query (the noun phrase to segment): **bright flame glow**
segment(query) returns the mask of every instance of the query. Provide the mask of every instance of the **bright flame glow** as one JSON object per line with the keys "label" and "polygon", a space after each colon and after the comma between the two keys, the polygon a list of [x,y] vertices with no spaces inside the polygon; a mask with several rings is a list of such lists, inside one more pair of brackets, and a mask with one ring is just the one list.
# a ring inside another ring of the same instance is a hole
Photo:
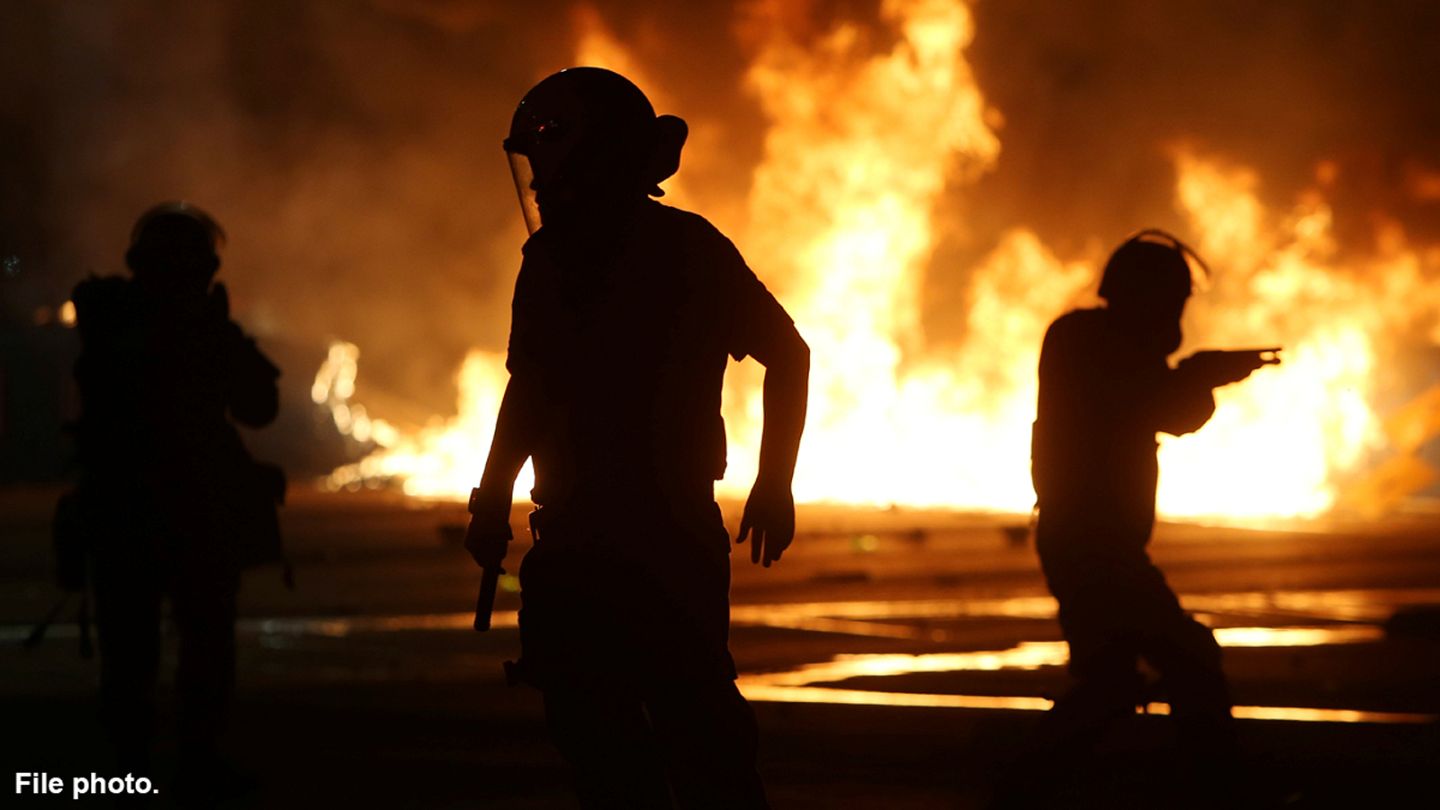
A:
{"label": "bright flame glow", "polygon": [[1381,440],[1378,422],[1370,404],[1376,349],[1374,336],[1386,327],[1373,292],[1332,265],[1336,249],[1329,210],[1318,198],[1305,201],[1275,226],[1256,195],[1257,177],[1249,170],[1229,170],[1184,151],[1177,152],[1178,200],[1197,235],[1196,247],[1216,271],[1214,289],[1192,301],[1189,328],[1205,343],[1224,346],[1284,346],[1282,366],[1263,369],[1246,382],[1217,390],[1216,416],[1195,436],[1162,439],[1159,508],[1168,515],[1316,515],[1335,503],[1337,478],[1352,471]]}
{"label": "bright flame glow", "polygon": [[[737,239],[752,264],[787,306],[813,351],[810,413],[794,488],[799,501],[1026,511],[1030,508],[1029,447],[1039,345],[1048,323],[1093,290],[1102,256],[1098,249],[1082,260],[1060,259],[1032,231],[1015,226],[973,267],[959,268],[969,281],[964,343],[956,347],[928,346],[921,316],[925,274],[958,270],[930,266],[939,234],[935,205],[948,190],[962,189],[999,160],[998,112],[988,108],[963,53],[975,33],[969,7],[957,0],[884,0],[880,17],[895,36],[873,37],[857,23],[843,22],[800,43],[788,36],[784,3],[762,3],[752,9],[763,35],[745,80],[771,122]],[[1164,516],[1252,518],[1317,516],[1342,504],[1363,509],[1392,502],[1435,477],[1413,452],[1440,427],[1427,406],[1398,424],[1379,418],[1374,370],[1401,334],[1421,333],[1440,344],[1440,286],[1426,282],[1440,267],[1440,254],[1411,250],[1397,226],[1383,232],[1379,257],[1342,263],[1327,202],[1315,192],[1278,214],[1261,203],[1258,173],[1180,147],[1174,151],[1177,209],[1187,218],[1191,240],[1216,271],[1212,289],[1191,301],[1185,349],[1284,346],[1284,363],[1217,392],[1217,414],[1193,436],[1162,439],[1159,508]],[[398,478],[412,495],[464,497],[482,470],[505,377],[501,357],[476,349],[461,368],[457,416],[406,432],[369,417],[340,386],[345,378],[322,368],[334,388],[315,388],[344,433],[378,446],[376,454],[331,475],[332,487]],[[724,402],[731,452],[722,494],[742,498],[754,478],[762,417],[759,372],[750,364],[731,369]],[[580,63],[610,66],[639,77],[646,71],[592,11],[577,12]],[[1339,170],[1328,161],[1316,170],[1322,180]],[[689,153],[704,158],[703,143],[692,143]],[[529,490],[528,470],[515,492]]]}
{"label": "bright flame glow", "polygon": [[[355,391],[359,351],[352,343],[335,343],[317,374],[311,392],[312,400],[329,408],[338,431],[362,443],[373,443],[377,449],[358,462],[335,469],[325,481],[330,489],[353,488],[368,483],[402,480],[405,494],[433,498],[466,496],[476,484],[493,435],[494,424],[508,376],[502,355],[476,350],[469,351],[456,380],[460,395],[458,416],[435,422],[416,432],[400,432],[383,419],[370,419],[363,406],[349,402]],[[516,480],[515,497],[526,497],[533,484],[533,471],[528,461]]]}
{"label": "bright flame glow", "polygon": [[[811,407],[794,491],[800,500],[872,504],[961,505],[1023,511],[1031,501],[1025,452],[1033,407],[1033,367],[1046,316],[999,304],[1006,294],[1024,290],[1034,303],[1056,307],[1086,279],[1082,271],[1064,268],[1027,233],[1012,234],[975,274],[972,322],[1011,335],[1030,358],[993,358],[981,350],[955,357],[924,358],[920,300],[924,270],[936,241],[930,212],[951,178],[972,178],[994,164],[1000,142],[985,122],[985,105],[962,54],[973,35],[972,17],[960,2],[885,2],[880,13],[899,35],[890,50],[872,54],[863,30],[845,23],[805,47],[786,37],[784,25],[774,25],[747,77],[771,123],[749,203],[750,223],[742,243],[750,257],[775,284],[812,349]],[[742,496],[758,460],[759,392],[753,386],[733,398],[726,422],[735,426],[726,492]],[[1015,462],[995,471],[990,459],[1020,449]],[[780,8],[761,10],[780,18]]]}

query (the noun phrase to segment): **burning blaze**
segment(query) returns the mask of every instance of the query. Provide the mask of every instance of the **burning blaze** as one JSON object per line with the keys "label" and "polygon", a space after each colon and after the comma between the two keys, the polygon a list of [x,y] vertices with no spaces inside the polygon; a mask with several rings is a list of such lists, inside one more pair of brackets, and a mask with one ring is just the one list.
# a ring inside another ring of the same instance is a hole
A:
{"label": "burning blaze", "polygon": [[[457,416],[437,420],[415,432],[400,432],[383,420],[369,418],[362,405],[350,404],[358,371],[359,349],[351,343],[335,343],[312,385],[312,400],[328,408],[339,431],[363,443],[372,443],[378,448],[359,462],[339,467],[325,481],[332,490],[400,480],[406,494],[434,498],[467,497],[471,488],[477,484],[492,439],[494,424],[508,376],[502,355],[478,350],[469,351],[456,380],[460,392]],[[533,473],[528,462],[517,479],[516,494],[527,493],[533,484]]]}
{"label": "burning blaze", "polygon": [[1177,156],[1179,206],[1189,218],[1196,248],[1216,270],[1213,289],[1193,299],[1188,327],[1203,344],[1230,347],[1284,346],[1283,365],[1261,370],[1244,383],[1218,389],[1216,416],[1194,437],[1162,439],[1159,508],[1170,515],[1287,516],[1319,514],[1334,505],[1338,481],[1380,445],[1379,424],[1370,405],[1377,336],[1386,326],[1368,288],[1334,266],[1336,251],[1329,208],[1316,196],[1302,201],[1291,213],[1272,224],[1254,192],[1256,178],[1250,171],[1228,170],[1182,151]]}
{"label": "burning blaze", "polygon": [[[955,272],[930,266],[937,235],[936,202],[993,166],[1001,153],[994,122],[963,53],[974,31],[968,7],[953,0],[885,0],[881,15],[896,35],[881,46],[859,25],[844,23],[802,45],[788,35],[781,3],[753,8],[765,34],[746,78],[770,122],[742,225],[730,229],[749,260],[789,309],[812,349],[811,405],[794,491],[799,500],[1027,511],[1034,500],[1028,476],[1039,345],[1048,323],[1071,306],[1091,304],[1103,255],[1062,261],[1032,231],[1014,227],[968,274],[965,342],[949,349],[927,345],[920,312],[925,272]],[[1216,270],[1210,290],[1192,298],[1186,325],[1188,349],[1284,346],[1284,363],[1217,392],[1217,414],[1197,435],[1162,440],[1159,508],[1167,516],[1317,516],[1341,503],[1342,486],[1365,490],[1365,470],[1388,449],[1399,453],[1402,471],[1368,487],[1399,492],[1430,480],[1412,451],[1440,430],[1440,392],[1412,408],[1401,424],[1382,424],[1375,406],[1377,357],[1398,347],[1401,334],[1434,327],[1440,292],[1423,281],[1438,258],[1421,257],[1392,232],[1381,257],[1364,266],[1342,266],[1326,201],[1317,191],[1277,216],[1260,203],[1255,174],[1185,150],[1175,151],[1177,209],[1187,218],[1190,241]],[[460,369],[458,415],[406,433],[351,405],[357,349],[341,343],[317,376],[314,399],[330,408],[340,430],[377,446],[370,456],[331,474],[332,487],[399,479],[412,495],[464,497],[481,473],[506,377],[502,356],[474,349]],[[721,494],[743,498],[755,474],[762,415],[759,371],[753,363],[731,367],[724,409],[732,451]],[[592,14],[581,13],[583,62],[636,71],[633,60]],[[515,491],[523,499],[531,486],[528,466]],[[1108,234],[1098,243],[1112,246],[1123,234]]]}
{"label": "burning blaze", "polygon": [[[1027,499],[1023,456],[1016,488],[1007,488],[987,468],[992,460],[983,423],[1010,422],[1000,429],[1029,434],[1024,410],[1008,414],[979,377],[961,378],[943,365],[910,362],[923,343],[920,298],[924,267],[935,242],[930,212],[950,176],[971,177],[993,164],[999,152],[999,141],[983,120],[984,105],[962,53],[973,33],[968,8],[953,2],[885,2],[881,13],[900,35],[888,52],[866,54],[871,45],[858,26],[842,25],[803,49],[784,35],[785,27],[776,23],[747,77],[771,122],[762,165],[756,170],[743,248],[763,274],[774,281],[812,350],[811,408],[796,484],[797,498],[861,503],[960,504],[1024,509]],[[726,422],[732,426],[731,470],[724,489],[739,496],[753,479],[758,450],[759,391],[745,386]]]}

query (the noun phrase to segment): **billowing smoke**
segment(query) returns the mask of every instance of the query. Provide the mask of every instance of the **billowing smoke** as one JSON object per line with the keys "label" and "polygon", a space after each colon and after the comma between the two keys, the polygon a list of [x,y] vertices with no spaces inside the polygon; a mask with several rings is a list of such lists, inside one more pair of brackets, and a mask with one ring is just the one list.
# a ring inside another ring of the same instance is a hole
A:
{"label": "billowing smoke", "polygon": [[1421,79],[1440,71],[1440,54],[1430,44],[1440,31],[1440,10],[1430,3],[1198,2],[1054,2],[1008,0],[975,4],[978,34],[970,55],[989,101],[1004,115],[1005,158],[986,189],[985,218],[1029,222],[1056,244],[1173,212],[1170,197],[1173,173],[1165,147],[1181,140],[1263,171],[1265,202],[1286,207],[1301,186],[1312,183],[1317,162],[1330,159],[1339,165],[1337,208],[1344,243],[1367,249],[1373,236],[1370,217],[1377,208],[1401,219],[1414,234],[1440,238],[1435,201],[1415,199],[1413,177],[1440,171],[1440,102]]}
{"label": "billowing smoke", "polygon": [[[499,5],[415,15],[401,10],[407,4],[244,2],[195,4],[179,2],[56,4],[36,2],[5,5],[0,48],[23,63],[4,73],[6,142],[21,141],[3,154],[6,182],[6,218],[1,239],[56,304],[84,274],[119,272],[130,223],[157,200],[185,197],[212,211],[230,234],[221,277],[229,282],[238,315],[264,340],[308,348],[317,359],[331,338],[348,337],[365,343],[374,396],[418,419],[453,399],[450,376],[468,346],[504,342],[508,288],[520,242],[512,189],[499,144],[515,100],[533,80],[570,50],[566,32],[531,24]],[[290,372],[306,380],[314,364]]]}

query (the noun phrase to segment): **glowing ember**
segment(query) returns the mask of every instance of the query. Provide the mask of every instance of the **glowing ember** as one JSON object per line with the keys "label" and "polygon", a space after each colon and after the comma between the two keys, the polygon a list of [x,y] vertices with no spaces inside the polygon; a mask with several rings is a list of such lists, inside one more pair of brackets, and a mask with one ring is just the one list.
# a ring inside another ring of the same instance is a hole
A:
{"label": "glowing ember", "polygon": [[[936,240],[935,203],[993,166],[1001,152],[993,121],[963,53],[974,33],[969,9],[955,0],[885,0],[880,14],[897,35],[880,51],[856,24],[844,23],[803,45],[788,38],[779,6],[754,9],[765,32],[746,79],[771,122],[737,239],[747,258],[791,311],[813,351],[810,415],[794,489],[799,500],[1027,511],[1034,501],[1029,479],[1030,426],[1034,416],[1038,351],[1046,325],[1069,307],[1092,303],[1102,250],[1081,261],[1061,261],[1032,231],[1014,227],[970,272],[966,341],[957,348],[928,347],[921,320],[922,285]],[[1366,504],[1387,503],[1431,479],[1428,469],[1412,456],[1421,439],[1440,431],[1427,406],[1401,423],[1381,423],[1375,402],[1377,358],[1396,347],[1401,330],[1433,330],[1440,294],[1424,281],[1438,257],[1411,251],[1395,228],[1383,242],[1384,255],[1361,267],[1341,264],[1328,206],[1317,191],[1279,215],[1266,209],[1256,194],[1257,174],[1190,151],[1175,151],[1177,209],[1189,220],[1185,234],[1216,271],[1211,290],[1195,297],[1186,318],[1187,349],[1284,346],[1284,363],[1219,391],[1216,416],[1196,435],[1162,441],[1159,505],[1163,515],[1244,518],[1321,515],[1357,492]],[[352,403],[355,349],[333,354],[317,377],[315,399],[329,407],[342,431],[379,447],[373,455],[330,476],[333,487],[396,479],[415,495],[463,497],[480,476],[506,376],[501,355],[472,350],[461,370],[458,415],[413,431],[398,431]],[[754,476],[760,430],[760,377],[753,363],[732,369],[724,403],[731,450],[722,495],[743,496]],[[593,15],[579,15],[581,61],[643,75],[643,70]],[[1386,477],[1366,482],[1363,474],[1394,447]],[[1324,185],[1342,169],[1327,161],[1316,173]],[[1098,235],[1096,245],[1114,245],[1122,235]],[[515,492],[522,498],[530,486],[528,468]]]}

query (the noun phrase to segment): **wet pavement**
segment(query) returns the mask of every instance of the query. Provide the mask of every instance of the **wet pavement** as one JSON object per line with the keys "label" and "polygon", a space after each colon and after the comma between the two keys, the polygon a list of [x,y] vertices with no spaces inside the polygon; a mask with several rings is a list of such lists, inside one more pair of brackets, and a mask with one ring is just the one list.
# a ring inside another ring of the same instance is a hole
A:
{"label": "wet pavement", "polygon": [[[1024,517],[813,508],[801,512],[802,534],[785,560],[767,571],[735,557],[731,639],[744,691],[757,706],[763,733],[762,767],[777,807],[981,807],[1051,697],[1065,690],[1065,648],[1024,531]],[[286,527],[299,588],[288,592],[273,568],[247,574],[240,632],[240,693],[230,747],[237,761],[262,777],[262,791],[235,806],[569,807],[564,770],[546,741],[537,695],[504,685],[502,663],[518,653],[513,579],[506,579],[491,633],[469,629],[477,574],[458,543],[464,514],[454,505],[421,505],[390,496],[301,493],[287,510]],[[1368,806],[1391,794],[1436,807],[1437,717],[1440,713],[1440,520],[1418,517],[1365,524],[1299,524],[1268,531],[1162,525],[1153,552],[1188,608],[1217,631],[1236,698],[1243,745],[1272,806]],[[59,595],[46,580],[43,491],[0,497],[0,519],[12,540],[0,554],[0,678],[7,729],[3,760],[14,769],[76,775],[108,768],[91,705],[97,667],[76,655],[78,634],[68,606],[42,646],[23,652],[18,644]],[[1084,774],[1061,777],[1072,806],[1195,806],[1166,792],[1182,776],[1162,702],[1111,733]],[[161,764],[174,761],[162,730]]]}

